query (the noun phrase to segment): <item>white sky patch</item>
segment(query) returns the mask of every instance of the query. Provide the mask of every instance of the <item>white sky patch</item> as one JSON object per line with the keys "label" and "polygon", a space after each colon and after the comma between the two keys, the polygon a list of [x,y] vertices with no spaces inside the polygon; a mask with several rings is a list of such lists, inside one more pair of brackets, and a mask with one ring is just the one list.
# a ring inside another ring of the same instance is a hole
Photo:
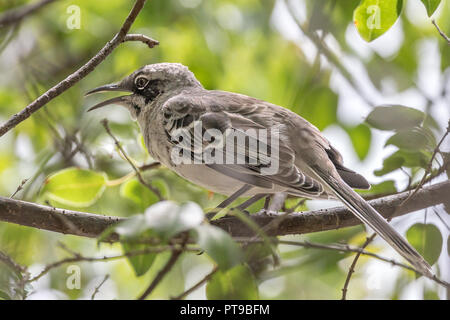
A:
{"label": "white sky patch", "polygon": [[441,93],[444,80],[441,74],[440,68],[441,56],[439,52],[438,39],[423,39],[419,44],[417,49],[418,61],[418,67],[417,84],[419,88],[425,92],[428,96],[432,98],[437,96]]}
{"label": "white sky patch", "polygon": [[[211,272],[211,266],[207,264],[199,264],[193,267],[186,273],[185,280],[185,290],[190,288],[197,283],[207,275]],[[206,292],[205,288],[207,283],[204,283],[201,287],[194,291],[186,297],[186,300],[206,300]]]}
{"label": "white sky patch", "polygon": [[241,11],[235,5],[229,4],[224,4],[219,7],[216,12],[216,17],[220,26],[225,29],[232,30],[236,31],[241,29],[243,24],[243,17]]}
{"label": "white sky patch", "polygon": [[31,140],[28,135],[22,134],[21,132],[16,139],[15,144],[15,152],[16,156],[22,160],[31,161],[29,162],[33,161],[33,160],[35,156]]}
{"label": "white sky patch", "polygon": [[[421,1],[406,1],[404,8],[404,12],[406,16],[410,23],[420,28],[427,28],[432,29],[435,27],[431,23],[430,18],[429,18],[425,7]],[[445,6],[445,1],[442,1],[432,16],[432,18],[437,19],[441,15],[442,11]]]}
{"label": "white sky patch", "polygon": [[201,4],[202,0],[179,0],[180,4],[185,7],[188,8],[195,8]]}
{"label": "white sky patch", "polygon": [[[275,4],[272,14],[271,21],[272,24],[279,33],[288,40],[295,42],[302,51],[307,61],[312,64],[317,54],[317,49],[311,40],[307,37],[302,32],[291,15],[284,1],[278,0]],[[306,8],[304,1],[292,2],[292,4],[296,9],[296,17],[300,20],[301,24],[306,18]]]}
{"label": "white sky patch", "polygon": [[261,295],[268,298],[274,298],[281,294],[285,288],[285,284],[286,278],[284,277],[279,277],[275,278],[269,279],[263,282],[259,285],[259,290]]}
{"label": "white sky patch", "polygon": [[338,118],[343,122],[349,125],[356,125],[362,122],[372,109],[360,96],[342,75],[337,71],[333,70],[330,80],[330,88],[338,94]]}
{"label": "white sky patch", "polygon": [[382,103],[383,98],[377,89],[373,84],[369,76],[366,68],[363,63],[359,59],[354,56],[350,55],[343,55],[341,58],[341,62],[346,68],[350,73],[355,80],[357,88],[361,91],[362,94],[366,96],[368,100],[373,104],[371,105],[377,105]]}
{"label": "white sky patch", "polygon": [[362,39],[358,33],[353,23],[349,23],[349,24],[346,30],[345,37],[347,45],[358,54],[359,57],[366,61],[370,60],[370,59],[373,55],[373,51],[368,45],[367,47],[367,42]]}
{"label": "white sky patch", "polygon": [[[101,284],[105,277],[104,275],[99,275],[99,276],[92,278],[89,282],[83,289],[83,294],[80,300],[90,300],[97,287],[99,287],[98,290],[94,298],[96,300],[111,300],[116,299],[119,295],[117,286],[113,280],[109,277],[99,288],[100,283]],[[105,268],[103,268],[102,272],[105,273]]]}
{"label": "white sky patch", "polygon": [[392,57],[397,54],[403,43],[404,36],[401,19],[398,19],[391,28],[378,38],[366,44],[368,46],[376,52],[383,58],[388,58]]}

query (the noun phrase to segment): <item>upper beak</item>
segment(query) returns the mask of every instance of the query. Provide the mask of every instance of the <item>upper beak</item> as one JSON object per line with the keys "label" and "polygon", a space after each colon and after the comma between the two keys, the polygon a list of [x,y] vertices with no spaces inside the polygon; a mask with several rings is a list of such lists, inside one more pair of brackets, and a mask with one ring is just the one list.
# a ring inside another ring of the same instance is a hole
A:
{"label": "upper beak", "polygon": [[[123,87],[119,84],[109,84],[98,87],[89,91],[84,95],[87,96],[91,94],[99,92],[114,91],[121,91],[132,92],[128,89]],[[126,101],[125,97],[128,97],[128,95],[124,96],[121,96],[109,99],[105,101],[99,103],[88,109],[88,112],[110,104],[114,104],[115,103],[120,104]]]}

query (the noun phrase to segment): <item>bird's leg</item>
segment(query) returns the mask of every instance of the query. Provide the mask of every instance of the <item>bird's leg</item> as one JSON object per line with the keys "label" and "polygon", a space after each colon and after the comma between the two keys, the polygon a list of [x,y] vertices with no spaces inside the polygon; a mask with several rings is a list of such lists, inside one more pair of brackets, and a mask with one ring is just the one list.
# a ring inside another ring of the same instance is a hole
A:
{"label": "bird's leg", "polygon": [[281,210],[286,199],[287,195],[286,193],[278,193],[268,196],[266,199],[263,210],[261,210],[261,213],[269,214],[272,213],[276,213]]}
{"label": "bird's leg", "polygon": [[234,210],[238,210],[248,214],[248,212],[244,210],[259,200],[266,196],[267,196],[267,194],[261,193],[262,194],[257,194],[247,200],[238,206],[231,209]]}
{"label": "bird's leg", "polygon": [[221,210],[225,208],[233,202],[238,198],[248,191],[254,187],[248,184],[246,184],[238,190],[222,202],[212,211],[207,213],[206,216],[207,219],[210,220]]}
{"label": "bird's leg", "polygon": [[263,210],[267,211],[269,207],[271,199],[273,195],[271,194],[266,196],[264,205]]}
{"label": "bird's leg", "polygon": [[285,193],[276,193],[273,197],[270,205],[268,209],[269,212],[277,212],[281,210],[285,201],[287,197],[287,194]]}

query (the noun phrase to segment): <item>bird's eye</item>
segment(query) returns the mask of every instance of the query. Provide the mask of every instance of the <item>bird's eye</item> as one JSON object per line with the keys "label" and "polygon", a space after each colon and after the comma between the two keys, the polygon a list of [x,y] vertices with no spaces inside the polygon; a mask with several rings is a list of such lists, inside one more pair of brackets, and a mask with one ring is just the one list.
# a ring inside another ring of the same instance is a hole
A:
{"label": "bird's eye", "polygon": [[136,77],[135,84],[138,89],[144,89],[145,87],[148,83],[148,79],[144,77],[138,77],[137,79]]}

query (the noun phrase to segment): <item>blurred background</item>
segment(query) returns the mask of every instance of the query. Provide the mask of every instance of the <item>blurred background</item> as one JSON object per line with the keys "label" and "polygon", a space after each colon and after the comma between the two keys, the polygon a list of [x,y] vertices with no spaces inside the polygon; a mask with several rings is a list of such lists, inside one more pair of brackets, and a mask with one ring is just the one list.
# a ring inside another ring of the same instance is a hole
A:
{"label": "blurred background", "polygon": [[[398,103],[427,113],[427,127],[437,143],[444,133],[450,117],[450,49],[431,22],[424,5],[418,0],[404,0],[401,16],[386,33],[369,43],[362,39],[353,23],[353,11],[361,1],[305,0],[256,0],[238,1],[216,0],[151,0],[145,6],[129,32],[144,34],[161,42],[151,50],[142,43],[130,42],[122,44],[88,76],[0,139],[0,195],[10,197],[25,178],[29,179],[15,198],[65,208],[113,216],[130,216],[142,212],[158,199],[134,180],[107,186],[99,198],[87,205],[58,201],[42,192],[45,178],[62,169],[75,166],[105,173],[110,181],[126,176],[131,170],[129,164],[119,157],[112,141],[100,123],[101,118],[108,118],[112,130],[130,156],[141,165],[153,162],[143,146],[139,129],[124,108],[108,107],[94,113],[86,113],[87,108],[103,97],[84,98],[83,94],[94,87],[121,79],[143,65],[160,62],[178,62],[188,66],[205,88],[238,92],[289,108],[316,125],[342,154],[346,166],[361,173],[374,185],[372,194],[383,194],[401,191],[421,179],[427,162],[411,163],[402,162],[393,168],[384,161],[399,150],[398,146],[385,144],[393,132],[370,128],[363,122],[375,106]],[[105,0],[91,1],[61,1],[51,4],[17,24],[0,29],[0,124],[19,111],[45,91],[84,64],[119,30],[134,1]],[[278,246],[281,266],[269,266],[256,274],[260,299],[339,299],[353,255],[330,251]],[[28,299],[89,299],[105,275],[110,275],[97,294],[96,299],[132,299],[145,288],[167,257],[159,254],[156,262],[145,275],[138,278],[127,260],[78,264],[82,271],[81,289],[70,290],[66,285],[66,266],[55,269],[33,284]],[[0,249],[37,274],[45,265],[68,255],[56,245],[61,241],[68,247],[87,256],[120,253],[121,245],[98,244],[95,240],[63,235],[0,222]],[[448,296],[444,288],[404,270],[376,260],[362,257],[350,284],[348,297],[354,299],[444,299]],[[449,279],[449,211],[440,206],[429,210],[422,210],[394,220],[392,225],[403,234],[415,223],[434,224],[442,237],[434,268],[442,279]],[[194,201],[205,209],[217,204],[225,198],[188,183],[163,167],[144,173],[166,197],[177,202]],[[186,254],[149,298],[168,298],[192,286],[212,269],[212,261],[205,255]],[[313,234],[283,237],[325,243],[363,244],[367,233],[363,226]],[[443,0],[432,17],[444,32],[450,35],[450,2]],[[400,259],[385,243],[378,239],[368,249],[387,257]],[[297,211],[336,206],[334,201],[306,201]],[[9,9],[31,3],[28,1],[0,0],[0,14]],[[69,7],[74,5],[80,9],[79,28],[74,28],[73,11]],[[186,298],[206,299],[204,286]],[[429,158],[433,148],[419,151]],[[448,139],[440,149],[450,152]],[[445,174],[434,181],[449,179]],[[251,209],[256,210],[262,205],[258,203]]]}

